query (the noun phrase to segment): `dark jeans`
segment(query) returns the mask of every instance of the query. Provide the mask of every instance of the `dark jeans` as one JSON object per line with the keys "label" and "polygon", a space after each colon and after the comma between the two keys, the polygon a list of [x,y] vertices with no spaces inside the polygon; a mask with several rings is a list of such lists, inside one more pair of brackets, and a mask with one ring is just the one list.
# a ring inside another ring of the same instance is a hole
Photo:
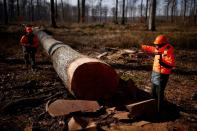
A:
{"label": "dark jeans", "polygon": [[31,67],[34,69],[36,65],[35,60],[35,56],[37,49],[33,47],[29,47],[23,46],[22,48],[23,50],[25,63],[26,65],[31,64]]}
{"label": "dark jeans", "polygon": [[152,74],[151,83],[152,81],[152,90],[151,94],[153,98],[158,99],[158,96],[160,96],[160,106],[164,105],[163,104],[164,96],[164,91],[166,87],[169,77],[169,74],[161,74],[153,71]]}

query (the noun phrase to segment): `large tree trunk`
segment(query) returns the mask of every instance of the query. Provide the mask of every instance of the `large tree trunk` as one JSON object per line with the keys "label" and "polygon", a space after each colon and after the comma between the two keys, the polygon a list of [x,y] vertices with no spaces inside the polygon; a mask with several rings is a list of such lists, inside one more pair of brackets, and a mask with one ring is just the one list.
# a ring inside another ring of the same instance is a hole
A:
{"label": "large tree trunk", "polygon": [[48,53],[51,57],[53,64],[53,66],[59,76],[70,92],[77,97],[83,99],[95,99],[106,98],[110,96],[114,93],[116,92],[118,86],[119,80],[119,79],[115,71],[107,64],[97,59],[91,58],[90,58],[79,53],[72,49],[68,46],[61,42],[56,40],[51,36],[47,35],[45,32],[41,31],[36,31],[36,33],[43,47]]}

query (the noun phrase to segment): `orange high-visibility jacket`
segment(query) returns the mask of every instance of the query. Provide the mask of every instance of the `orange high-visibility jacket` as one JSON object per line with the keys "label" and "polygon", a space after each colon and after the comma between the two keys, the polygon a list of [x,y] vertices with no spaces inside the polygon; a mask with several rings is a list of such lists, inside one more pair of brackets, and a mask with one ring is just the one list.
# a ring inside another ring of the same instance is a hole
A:
{"label": "orange high-visibility jacket", "polygon": [[28,39],[28,36],[27,35],[23,35],[20,41],[20,42],[22,46],[26,46],[29,47],[27,46],[32,47],[38,48],[39,42],[38,38],[35,34],[33,37],[33,42],[31,46]]}
{"label": "orange high-visibility jacket", "polygon": [[[150,53],[156,53],[160,52],[162,54],[160,55],[155,55],[153,67],[153,71],[163,74],[171,74],[171,71],[172,69],[175,65],[174,50],[173,46],[169,45],[171,44],[167,44],[162,47],[158,49],[156,49],[156,48],[152,46],[142,45],[142,50],[146,51]],[[159,60],[161,55],[161,58],[162,56],[161,60]]]}

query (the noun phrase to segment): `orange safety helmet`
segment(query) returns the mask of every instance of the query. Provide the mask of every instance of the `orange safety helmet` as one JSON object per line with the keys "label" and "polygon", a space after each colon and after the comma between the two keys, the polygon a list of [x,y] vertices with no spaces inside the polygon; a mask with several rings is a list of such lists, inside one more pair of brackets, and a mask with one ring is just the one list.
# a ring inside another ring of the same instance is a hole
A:
{"label": "orange safety helmet", "polygon": [[26,27],[25,30],[28,34],[29,33],[33,32],[32,27]]}
{"label": "orange safety helmet", "polygon": [[168,42],[167,38],[163,35],[158,35],[160,36],[157,36],[154,42],[154,44],[158,45],[166,43],[168,43]]}

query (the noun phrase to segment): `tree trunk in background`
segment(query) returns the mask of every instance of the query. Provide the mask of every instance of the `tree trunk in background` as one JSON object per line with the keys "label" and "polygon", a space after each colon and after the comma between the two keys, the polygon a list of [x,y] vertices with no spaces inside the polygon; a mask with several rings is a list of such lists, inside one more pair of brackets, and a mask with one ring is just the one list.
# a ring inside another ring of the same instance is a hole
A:
{"label": "tree trunk in background", "polygon": [[125,0],[123,0],[122,11],[122,19],[121,24],[124,25],[125,23]]}
{"label": "tree trunk in background", "polygon": [[17,13],[18,19],[20,15],[20,11],[19,0],[17,0]]}
{"label": "tree trunk in background", "polygon": [[155,22],[156,10],[156,0],[151,0],[150,3],[151,1],[150,10],[149,20],[149,24],[148,29],[151,31],[155,31],[156,30],[155,26]]}
{"label": "tree trunk in background", "polygon": [[97,59],[88,57],[81,54],[71,48],[63,43],[54,39],[53,37],[46,34],[45,32],[37,30],[37,31],[33,30],[37,35],[42,45],[46,52],[50,55],[52,60],[53,66],[55,70],[65,85],[68,90],[75,96],[78,98],[83,99],[91,99],[98,100],[101,98],[107,98],[111,96],[116,92],[118,88],[119,78],[117,74],[113,68],[107,64]]}
{"label": "tree trunk in background", "polygon": [[166,9],[166,18],[168,22],[169,13],[169,10],[170,0],[167,0]]}
{"label": "tree trunk in background", "polygon": [[55,17],[57,20],[58,16],[58,6],[57,8],[58,4],[57,6],[57,0],[55,0]]}
{"label": "tree trunk in background", "polygon": [[61,4],[62,12],[62,21],[64,21],[64,7],[63,0],[61,0]]}
{"label": "tree trunk in background", "polygon": [[146,22],[147,21],[148,13],[149,1],[150,0],[146,0],[146,4],[145,17]]}
{"label": "tree trunk in background", "polygon": [[183,15],[183,20],[185,23],[186,17],[187,5],[187,0],[184,0],[184,4]]}
{"label": "tree trunk in background", "polygon": [[54,4],[54,0],[50,0],[51,6],[51,26],[55,28],[57,27],[55,19],[55,13]]}
{"label": "tree trunk in background", "polygon": [[171,23],[173,23],[175,14],[176,4],[176,0],[172,0],[172,4],[171,13]]}
{"label": "tree trunk in background", "polygon": [[80,23],[81,11],[81,9],[80,6],[81,8],[80,4],[80,0],[78,0],[78,23]]}
{"label": "tree trunk in background", "polygon": [[3,3],[4,5],[4,24],[7,25],[8,23],[8,18],[7,5],[7,0],[2,1],[5,3]]}
{"label": "tree trunk in background", "polygon": [[190,10],[189,14],[190,22],[192,24],[194,16],[195,2],[195,0],[190,0],[190,8],[189,6]]}
{"label": "tree trunk in background", "polygon": [[14,0],[10,0],[8,1],[9,9],[10,19],[9,17],[10,21],[14,21],[14,15],[15,17],[14,13],[15,15],[14,8]]}
{"label": "tree trunk in background", "polygon": [[118,24],[118,0],[116,0],[115,15],[115,24]]}
{"label": "tree trunk in background", "polygon": [[84,23],[85,21],[85,0],[82,0],[82,9],[81,18],[81,22]]}
{"label": "tree trunk in background", "polygon": [[33,0],[31,0],[31,4],[30,2],[31,6],[30,4],[31,9],[30,13],[31,11],[31,20],[33,23],[34,19],[34,9]]}
{"label": "tree trunk in background", "polygon": [[142,14],[143,8],[143,0],[141,0],[140,11],[140,15],[142,19],[143,16],[143,12]]}
{"label": "tree trunk in background", "polygon": [[100,24],[102,21],[102,0],[100,0],[99,9],[100,7],[99,11],[100,19],[99,17]]}
{"label": "tree trunk in background", "polygon": [[194,0],[194,22],[195,26],[197,23],[197,9],[196,0]]}

